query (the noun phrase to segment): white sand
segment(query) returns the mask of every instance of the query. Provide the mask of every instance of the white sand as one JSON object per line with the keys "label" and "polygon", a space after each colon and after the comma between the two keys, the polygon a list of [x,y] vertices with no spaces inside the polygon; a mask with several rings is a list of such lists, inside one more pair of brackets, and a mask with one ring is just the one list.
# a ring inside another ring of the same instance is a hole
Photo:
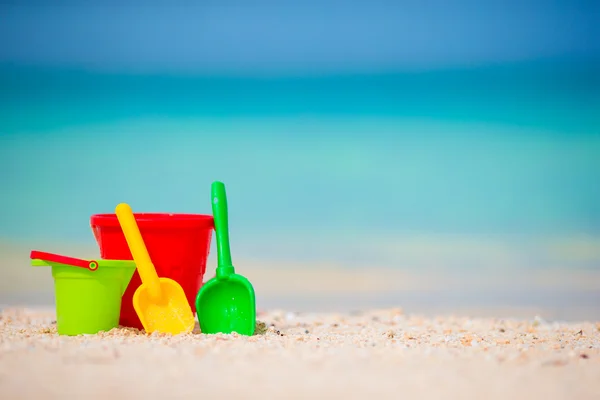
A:
{"label": "white sand", "polygon": [[[53,312],[37,308],[11,307],[0,312],[0,399],[178,399],[305,398],[366,397],[416,399],[600,399],[600,322],[600,269],[543,271],[502,268],[495,270],[472,269],[463,271],[372,267],[356,269],[327,265],[270,264],[240,260],[238,271],[250,279],[256,289],[258,311],[258,319],[271,327],[266,333],[253,336],[191,334],[178,337],[149,336],[131,329],[117,329],[109,333],[80,337],[58,337]],[[0,304],[51,304],[55,298],[50,270],[30,267],[28,257],[30,248],[0,242]],[[31,246],[80,257],[90,257],[97,253],[96,247]],[[273,307],[318,312],[322,314],[273,311]],[[397,309],[373,310],[399,304],[411,312],[407,316]],[[549,319],[567,319],[568,323],[543,322],[534,315]],[[359,315],[346,312],[352,309],[371,309]],[[424,317],[412,314],[419,312],[443,317]],[[468,315],[472,318],[455,317],[451,314]]]}
{"label": "white sand", "polygon": [[173,337],[150,335],[123,328],[100,334],[81,337],[57,336],[53,312],[15,308],[3,310],[0,317],[0,399],[85,399],[248,398],[256,399],[362,397],[418,399],[600,399],[600,322],[562,324],[533,320],[470,319],[449,316],[434,318],[404,315],[400,309],[375,310],[358,315],[346,314],[297,314],[278,311],[259,313],[258,319],[270,327],[265,333],[253,336],[192,334]]}

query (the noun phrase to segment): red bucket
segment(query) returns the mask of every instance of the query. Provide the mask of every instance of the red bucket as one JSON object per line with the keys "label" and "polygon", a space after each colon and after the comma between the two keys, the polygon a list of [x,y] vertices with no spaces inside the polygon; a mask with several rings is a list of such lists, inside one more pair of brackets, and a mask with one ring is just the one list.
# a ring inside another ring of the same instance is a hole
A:
{"label": "red bucket", "polygon": [[[135,213],[135,217],[149,254],[159,276],[173,279],[181,285],[194,314],[195,312],[195,298],[202,285],[203,276],[205,272],[214,223],[212,215],[186,214]],[[122,230],[115,214],[96,214],[91,217],[91,227],[96,240],[100,248],[100,255],[102,259],[118,260],[129,260],[133,259]],[[136,270],[123,296],[120,315],[120,325],[142,329],[142,325],[133,307],[132,297],[137,288],[141,285],[141,280]]]}

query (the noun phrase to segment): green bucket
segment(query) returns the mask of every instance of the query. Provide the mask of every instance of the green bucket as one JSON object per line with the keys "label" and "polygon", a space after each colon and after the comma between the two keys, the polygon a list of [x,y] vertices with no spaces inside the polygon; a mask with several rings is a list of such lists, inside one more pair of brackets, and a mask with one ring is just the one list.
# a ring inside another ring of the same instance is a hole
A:
{"label": "green bucket", "polygon": [[31,255],[31,266],[51,266],[54,280],[56,305],[57,329],[59,335],[66,335],[95,334],[102,331],[108,331],[118,326],[120,314],[122,296],[126,289],[136,269],[135,261],[127,260],[109,260],[87,261],[53,254],[34,251]]}

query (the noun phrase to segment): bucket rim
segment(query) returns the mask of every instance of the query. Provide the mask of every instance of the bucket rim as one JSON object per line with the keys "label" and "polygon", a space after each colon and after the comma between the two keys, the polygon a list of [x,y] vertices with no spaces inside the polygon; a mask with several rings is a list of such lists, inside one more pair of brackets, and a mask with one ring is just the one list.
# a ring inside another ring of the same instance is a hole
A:
{"label": "bucket rim", "polygon": [[[136,268],[136,263],[132,260],[117,260],[99,259],[95,261],[98,263],[98,269],[103,268]],[[31,266],[37,267],[40,266],[46,266],[50,267],[59,266],[64,266],[71,267],[77,270],[87,271],[79,267],[67,264],[49,261],[38,259],[31,259]]]}
{"label": "bucket rim", "polygon": [[[139,227],[166,228],[214,228],[214,220],[212,215],[206,214],[176,213],[149,213],[133,213]],[[120,224],[115,213],[101,213],[90,216],[90,222],[92,226],[97,226],[101,228],[106,227],[116,227],[120,228]]]}

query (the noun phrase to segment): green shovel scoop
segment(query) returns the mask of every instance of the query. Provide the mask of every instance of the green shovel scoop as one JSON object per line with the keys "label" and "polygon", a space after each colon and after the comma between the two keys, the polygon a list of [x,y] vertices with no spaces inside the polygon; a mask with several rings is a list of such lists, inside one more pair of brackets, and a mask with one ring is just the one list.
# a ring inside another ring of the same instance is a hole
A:
{"label": "green shovel scoop", "polygon": [[224,183],[216,181],[211,186],[212,205],[217,244],[218,265],[216,271],[216,276],[204,284],[198,293],[196,299],[196,308],[201,332],[206,334],[217,333],[231,333],[235,331],[239,334],[250,336],[254,334],[256,319],[255,296],[254,288],[246,278],[235,273],[231,258],[229,242],[227,201]]}

